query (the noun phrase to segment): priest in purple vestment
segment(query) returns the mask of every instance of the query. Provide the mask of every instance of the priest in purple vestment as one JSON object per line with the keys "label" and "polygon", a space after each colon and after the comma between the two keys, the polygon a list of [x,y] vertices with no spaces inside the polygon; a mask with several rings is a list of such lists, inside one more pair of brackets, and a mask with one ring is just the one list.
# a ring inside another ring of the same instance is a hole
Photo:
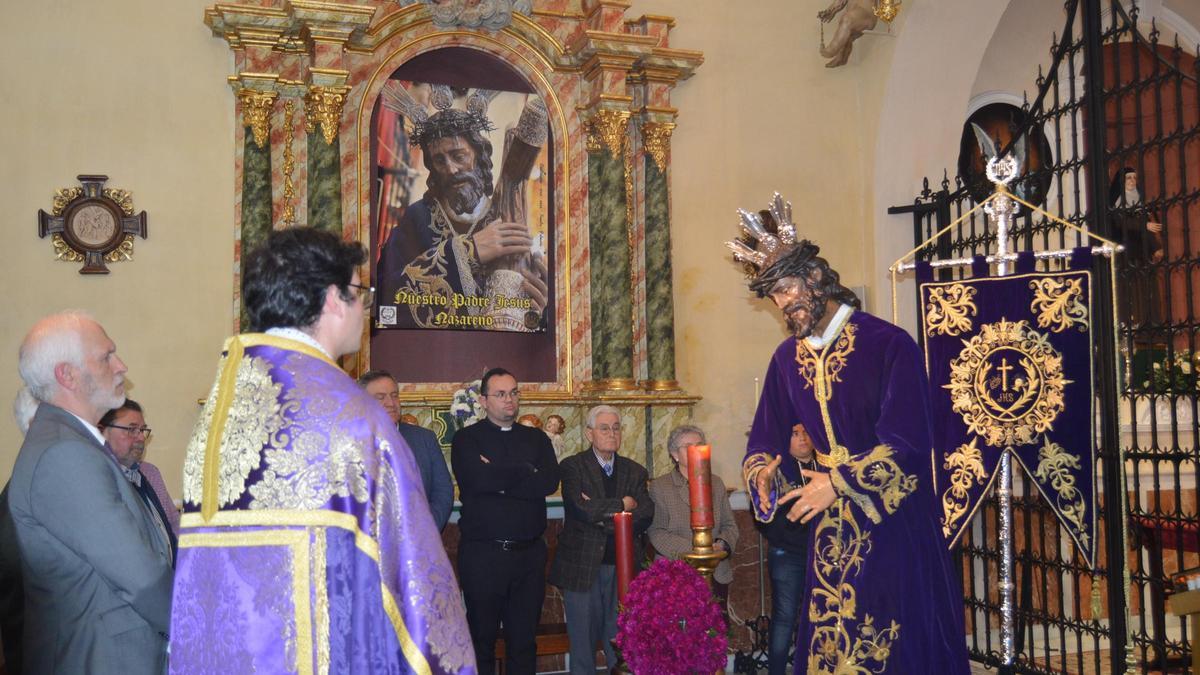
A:
{"label": "priest in purple vestment", "polygon": [[340,369],[334,359],[357,350],[373,290],[361,284],[357,270],[366,260],[362,247],[309,227],[276,231],[244,261],[242,298],[253,332],[228,339],[218,372],[187,450],[184,475],[184,505],[171,625],[170,670],[174,673],[474,673],[475,663],[460,592],[429,510],[413,455],[383,408]]}
{"label": "priest in purple vestment", "polygon": [[[789,205],[777,193],[770,209],[756,213],[740,211],[745,236],[729,244],[750,278],[750,289],[760,297],[770,297],[782,311],[792,332],[771,357],[742,467],[756,518],[766,523],[777,517],[811,523],[807,581],[797,633],[796,672],[897,674],[968,673],[960,582],[938,528],[937,511],[929,475],[932,451],[929,407],[920,351],[906,331],[859,310],[860,303],[809,241],[797,239]],[[807,428],[817,452],[818,471],[800,471],[795,462],[784,462],[796,423]],[[786,483],[803,485],[784,493]]]}

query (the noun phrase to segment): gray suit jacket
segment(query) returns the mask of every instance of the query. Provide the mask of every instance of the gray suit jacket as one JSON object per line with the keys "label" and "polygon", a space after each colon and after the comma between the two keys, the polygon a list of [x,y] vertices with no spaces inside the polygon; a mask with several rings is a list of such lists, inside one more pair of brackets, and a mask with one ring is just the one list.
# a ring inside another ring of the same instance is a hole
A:
{"label": "gray suit jacket", "polygon": [[25,590],[24,671],[28,673],[112,673],[116,675],[157,675],[164,672],[173,575],[169,548],[155,529],[141,497],[94,435],[75,416],[53,405],[41,403],[16,460],[9,486],[9,505],[20,551]]}
{"label": "gray suit jacket", "polygon": [[416,425],[401,422],[397,425],[399,431],[411,450],[418,466],[426,496],[435,525],[440,532],[449,520],[453,506],[453,486],[445,458],[438,444],[436,435],[432,431]]}
{"label": "gray suit jacket", "polygon": [[642,465],[619,454],[615,455],[614,470],[616,497],[605,498],[604,475],[591,447],[560,462],[565,517],[549,576],[550,583],[564,590],[585,591],[591,588],[603,559],[607,538],[614,530],[612,515],[623,510],[622,498],[629,495],[638,503],[633,513],[635,575],[642,564],[644,552],[641,536],[649,526],[653,518],[655,507],[648,494],[648,472]]}

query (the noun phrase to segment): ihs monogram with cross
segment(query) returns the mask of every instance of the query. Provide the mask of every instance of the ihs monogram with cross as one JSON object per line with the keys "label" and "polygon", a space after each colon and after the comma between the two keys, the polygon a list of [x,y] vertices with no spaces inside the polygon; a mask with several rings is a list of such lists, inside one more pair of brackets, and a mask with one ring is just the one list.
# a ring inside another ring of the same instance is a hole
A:
{"label": "ihs monogram with cross", "polygon": [[105,263],[132,259],[134,235],[147,238],[146,212],[134,213],[131,195],[128,191],[103,187],[109,177],[102,175],[79,175],[78,179],[83,187],[65,188],[56,191],[51,214],[39,209],[38,235],[42,238],[51,235],[57,259],[70,262],[83,261],[79,274],[105,274],[110,273]]}

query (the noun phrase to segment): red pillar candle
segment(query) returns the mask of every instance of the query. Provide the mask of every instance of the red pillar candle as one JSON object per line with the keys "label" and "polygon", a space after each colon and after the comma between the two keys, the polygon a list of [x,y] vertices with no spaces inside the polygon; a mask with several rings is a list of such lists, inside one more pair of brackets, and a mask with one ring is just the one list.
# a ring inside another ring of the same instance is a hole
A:
{"label": "red pillar candle", "polygon": [[691,527],[695,529],[700,528],[712,528],[714,524],[712,485],[711,480],[711,448],[707,445],[694,445],[687,448],[687,453]]}
{"label": "red pillar candle", "polygon": [[623,602],[634,573],[634,551],[632,517],[632,513],[622,511],[613,514],[617,583],[617,594],[618,602]]}

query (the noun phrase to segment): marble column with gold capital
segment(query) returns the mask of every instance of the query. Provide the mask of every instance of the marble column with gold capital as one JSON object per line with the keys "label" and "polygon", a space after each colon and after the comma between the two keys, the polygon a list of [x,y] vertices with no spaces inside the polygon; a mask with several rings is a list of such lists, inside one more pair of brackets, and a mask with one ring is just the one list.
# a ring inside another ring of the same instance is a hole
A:
{"label": "marble column with gold capital", "polygon": [[595,388],[613,390],[636,388],[633,359],[633,334],[632,249],[630,222],[632,206],[629,193],[631,151],[628,136],[629,111],[613,108],[599,108],[587,118],[588,182],[592,351],[592,381]]}
{"label": "marble column with gold capital", "polygon": [[[271,144],[270,140],[271,122],[279,96],[277,89],[278,76],[274,74],[243,73],[229,79],[235,91],[243,123],[241,194],[241,247],[248,252],[264,241],[273,227]],[[243,330],[249,324],[243,315],[240,320]]]}
{"label": "marble column with gold capital", "polygon": [[348,75],[346,71],[309,68],[310,82],[304,95],[305,127],[307,134],[308,180],[307,185],[307,223],[311,226],[341,234],[343,229],[342,217],[340,129],[344,105],[349,88],[344,85]]}
{"label": "marble column with gold capital", "polygon": [[642,385],[649,390],[669,390],[678,389],[675,372],[675,353],[669,181],[668,176],[670,137],[675,126],[669,117],[661,120],[652,118],[641,124],[642,147],[646,156],[643,187],[644,195],[645,256],[647,380]]}

